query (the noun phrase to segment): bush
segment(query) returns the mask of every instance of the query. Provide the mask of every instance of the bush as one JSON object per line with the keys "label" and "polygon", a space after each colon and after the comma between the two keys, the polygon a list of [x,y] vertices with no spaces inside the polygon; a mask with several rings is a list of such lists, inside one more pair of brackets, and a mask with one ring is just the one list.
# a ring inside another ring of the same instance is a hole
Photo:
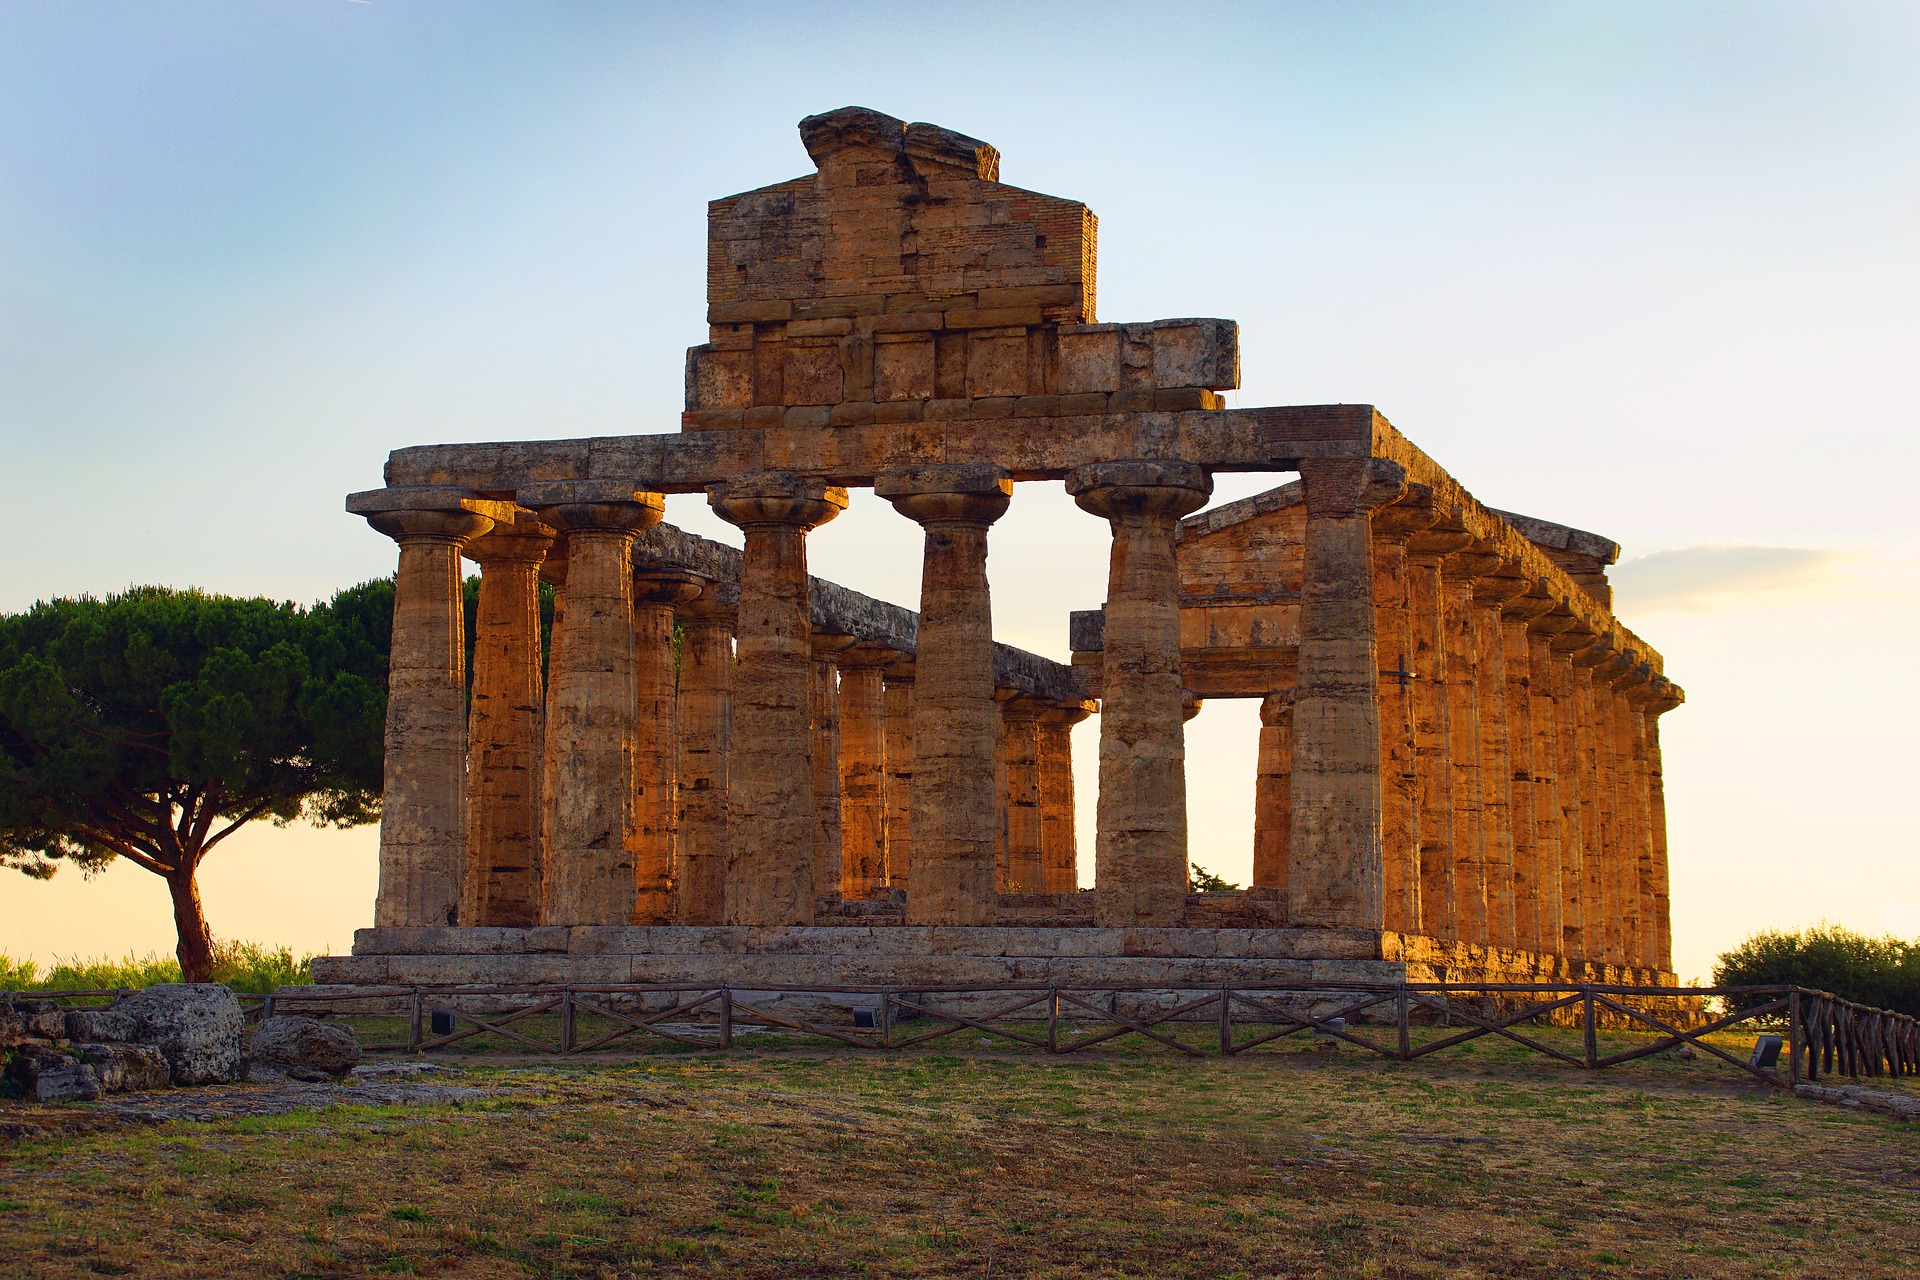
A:
{"label": "bush", "polygon": [[[181,972],[177,959],[151,954],[141,958],[130,954],[116,961],[105,957],[59,960],[43,975],[34,961],[16,960],[0,952],[0,990],[22,992],[63,990],[138,989],[157,984],[180,982]],[[251,942],[215,943],[213,978],[238,992],[266,993],[281,985],[310,985],[310,954],[296,959],[288,947],[273,949]]]}
{"label": "bush", "polygon": [[[1801,932],[1764,931],[1754,934],[1734,950],[1721,954],[1713,972],[1715,986],[1767,985],[1796,985],[1824,991],[1860,1004],[1920,1016],[1920,943],[1909,943],[1893,937],[1873,938],[1824,922]],[[1766,997],[1727,997],[1731,1009],[1764,1003]]]}
{"label": "bush", "polygon": [[1201,866],[1196,862],[1190,862],[1190,891],[1195,892],[1221,892],[1238,890],[1241,886],[1231,882]]}

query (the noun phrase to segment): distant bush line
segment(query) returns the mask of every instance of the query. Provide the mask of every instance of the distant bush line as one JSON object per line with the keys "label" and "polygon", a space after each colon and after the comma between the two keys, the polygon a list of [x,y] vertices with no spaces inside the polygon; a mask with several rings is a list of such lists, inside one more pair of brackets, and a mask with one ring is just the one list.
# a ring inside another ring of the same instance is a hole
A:
{"label": "distant bush line", "polygon": [[[138,989],[157,984],[181,982],[181,970],[177,959],[149,953],[145,958],[128,955],[118,960],[107,958],[58,960],[44,974],[34,960],[16,960],[0,951],[0,991],[20,992],[95,989]],[[212,980],[227,985],[237,992],[266,993],[280,986],[311,984],[310,955],[296,958],[288,947],[271,948],[251,942],[214,943]]]}
{"label": "distant bush line", "polygon": [[[1721,955],[1714,969],[1714,986],[1795,985],[1818,989],[1867,1006],[1920,1016],[1920,942],[1906,942],[1894,937],[1873,938],[1835,925],[1825,923],[1800,931],[1762,931],[1751,936],[1737,948]],[[1735,999],[1727,1000],[1733,1008],[1762,1002],[1766,998]]]}

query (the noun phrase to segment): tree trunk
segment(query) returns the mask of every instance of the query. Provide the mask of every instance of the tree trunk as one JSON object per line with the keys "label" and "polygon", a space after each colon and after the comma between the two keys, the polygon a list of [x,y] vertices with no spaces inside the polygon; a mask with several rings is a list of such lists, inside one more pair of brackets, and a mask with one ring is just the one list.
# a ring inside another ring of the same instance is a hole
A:
{"label": "tree trunk", "polygon": [[213,982],[213,941],[207,926],[198,891],[194,867],[189,866],[185,871],[169,875],[166,879],[171,897],[178,939],[176,951],[184,983]]}

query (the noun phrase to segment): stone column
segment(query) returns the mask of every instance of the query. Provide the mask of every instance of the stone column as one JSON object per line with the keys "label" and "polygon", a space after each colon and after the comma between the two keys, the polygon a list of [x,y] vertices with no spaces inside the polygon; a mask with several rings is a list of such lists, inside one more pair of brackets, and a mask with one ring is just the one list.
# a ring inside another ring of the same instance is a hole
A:
{"label": "stone column", "polygon": [[1477,579],[1473,589],[1476,681],[1480,688],[1482,811],[1486,835],[1488,945],[1509,949],[1517,946],[1516,861],[1513,834],[1513,767],[1508,714],[1509,686],[1501,611],[1505,604],[1528,589],[1528,582],[1517,577],[1496,576]]}
{"label": "stone column", "polygon": [[1290,689],[1267,695],[1261,702],[1255,800],[1252,886],[1280,890],[1284,904],[1289,880],[1293,751],[1294,691]]}
{"label": "stone column", "polygon": [[719,584],[710,584],[700,595],[680,606],[679,619],[683,635],[678,703],[680,750],[677,772],[679,806],[676,923],[711,926],[723,922],[728,861],[726,819],[731,731],[734,607],[718,597]]}
{"label": "stone column", "polygon": [[1189,884],[1179,621],[1180,578],[1174,552],[1178,519],[1202,507],[1211,491],[1211,476],[1187,463],[1126,461],[1086,465],[1070,474],[1065,487],[1082,509],[1108,519],[1113,537],[1105,618],[1095,892],[1096,919],[1102,927],[1175,926],[1182,921]]}
{"label": "stone column", "polygon": [[536,483],[520,491],[520,500],[566,534],[567,582],[566,638],[557,655],[550,655],[549,682],[555,789],[543,921],[547,925],[625,925],[632,919],[638,900],[638,837],[635,827],[634,754],[637,712],[631,547],[635,535],[661,520],[664,503],[660,494],[638,490],[631,482],[586,480]]}
{"label": "stone column", "polygon": [[909,881],[912,856],[911,795],[913,773],[912,742],[912,705],[915,665],[912,655],[897,659],[886,669],[883,698],[886,771],[887,887],[905,890]]}
{"label": "stone column", "polygon": [[546,884],[556,826],[558,762],[556,748],[556,703],[552,695],[552,678],[562,668],[566,628],[565,585],[567,565],[565,539],[559,536],[552,546],[540,571],[541,579],[554,585],[553,608],[543,686],[545,693],[542,710],[541,819],[539,858],[540,876],[539,921],[545,918]]}
{"label": "stone column", "polygon": [[1036,766],[1039,800],[1043,892],[1052,893],[1074,893],[1078,891],[1075,789],[1071,746],[1072,728],[1092,714],[1095,705],[1089,701],[1048,704],[1039,713],[1036,752]]}
{"label": "stone column", "polygon": [[815,897],[835,899],[847,896],[843,885],[843,812],[841,788],[841,715],[837,656],[856,642],[852,635],[814,630],[809,637],[813,660],[809,684],[810,738],[814,808],[813,860]]}
{"label": "stone column", "polygon": [[1499,566],[1498,558],[1472,548],[1449,555],[1443,564],[1442,589],[1445,628],[1454,826],[1454,922],[1458,939],[1481,946],[1494,945],[1488,914],[1488,825],[1484,811],[1482,683],[1479,613],[1472,600],[1473,580]]}
{"label": "stone column", "polygon": [[1453,809],[1452,728],[1444,558],[1472,542],[1471,536],[1459,530],[1444,527],[1413,534],[1409,542],[1408,582],[1415,726],[1415,765],[1419,781],[1420,843],[1421,915],[1420,934],[1452,940],[1461,937],[1455,915],[1455,821]]}
{"label": "stone column", "polygon": [[1587,801],[1587,775],[1579,726],[1578,687],[1571,655],[1592,643],[1592,633],[1562,606],[1549,618],[1559,629],[1549,634],[1557,755],[1557,790],[1561,813],[1561,860],[1563,932],[1566,956],[1572,961],[1601,964],[1602,931],[1590,900],[1587,861],[1599,853],[1592,847],[1591,815]]}
{"label": "stone column", "polygon": [[924,528],[925,538],[913,714],[911,817],[912,848],[907,920],[914,924],[985,925],[994,917],[995,823],[999,802],[994,786],[996,705],[989,591],[986,570],[988,529],[1007,509],[1013,484],[1004,471],[988,465],[890,472],[876,478],[876,492]]}
{"label": "stone column", "polygon": [[[1513,846],[1515,945],[1537,955],[1550,955],[1558,951],[1558,940],[1545,932],[1543,924],[1543,886],[1549,877],[1544,867],[1537,798],[1536,731],[1533,714],[1531,649],[1528,630],[1532,622],[1551,610],[1553,601],[1540,594],[1525,594],[1508,600],[1501,608],[1500,623],[1506,685],[1506,729],[1511,774],[1509,812]],[[1538,593],[1540,583],[1529,580],[1524,589]],[[1557,889],[1557,866],[1550,877]]]}
{"label": "stone column", "polygon": [[805,533],[845,510],[846,490],[790,473],[776,472],[744,476],[708,487],[713,511],[745,532],[738,599],[732,735],[727,800],[729,873],[726,879],[725,920],[731,925],[790,925],[811,923],[815,910],[813,848],[815,820],[809,728],[810,618]]}
{"label": "stone column", "polygon": [[1006,709],[1019,692],[1009,688],[995,688],[996,713],[994,723],[994,791],[996,806],[994,821],[995,839],[995,887],[998,892],[1012,892],[1008,836],[1009,808],[1008,753]]}
{"label": "stone column", "polygon": [[1581,903],[1588,962],[1601,965],[1617,963],[1617,925],[1606,888],[1610,849],[1603,820],[1604,801],[1596,719],[1592,666],[1604,656],[1592,645],[1568,655],[1572,666],[1571,722],[1576,755],[1582,852]]}
{"label": "stone column", "polygon": [[471,499],[464,490],[437,488],[389,488],[349,496],[346,509],[399,543],[385,729],[384,795],[375,926],[385,928],[442,926],[456,924],[462,900],[466,847],[465,773],[467,760],[464,618],[459,561],[462,546],[500,521],[512,520],[512,505]]}
{"label": "stone column", "polygon": [[1634,703],[1646,694],[1653,674],[1650,667],[1622,652],[1604,669],[1608,679],[1606,712],[1612,736],[1615,779],[1614,789],[1618,851],[1616,868],[1623,940],[1623,963],[1635,968],[1652,969],[1647,922],[1651,915],[1651,857],[1646,821],[1644,744],[1639,737],[1642,718]]}
{"label": "stone column", "polygon": [[900,655],[883,646],[862,644],[844,651],[839,657],[841,830],[843,863],[840,877],[843,897],[867,899],[877,896],[886,888],[888,857],[887,773],[883,669]]}
{"label": "stone column", "polygon": [[1604,957],[1607,964],[1618,966],[1626,963],[1627,915],[1621,896],[1621,847],[1614,758],[1614,735],[1610,686],[1604,669],[1612,655],[1604,638],[1594,648],[1575,655],[1576,678],[1581,684],[1586,742],[1591,761],[1589,798],[1596,817],[1598,859],[1589,858],[1587,870],[1604,929]]}
{"label": "stone column", "polygon": [[481,582],[476,612],[473,667],[468,716],[469,742],[466,874],[461,922],[475,925],[524,927],[538,924],[541,904],[543,725],[539,584],[539,570],[556,531],[523,515],[510,525],[500,525],[468,544],[466,554],[481,566]]}
{"label": "stone column", "polygon": [[1410,578],[1417,571],[1409,564],[1408,537],[1433,525],[1436,518],[1426,486],[1410,486],[1406,499],[1375,511],[1372,520],[1377,640],[1380,675],[1379,693],[1383,792],[1382,833],[1387,930],[1409,934],[1421,933],[1421,832],[1432,816],[1421,813],[1421,779],[1417,760],[1416,667]]}
{"label": "stone column", "polygon": [[1532,619],[1527,630],[1529,715],[1532,740],[1531,774],[1537,877],[1536,884],[1538,948],[1541,953],[1563,958],[1569,955],[1563,874],[1564,815],[1560,797],[1560,751],[1553,653],[1548,642],[1560,627],[1560,620],[1549,612]]}
{"label": "stone column", "polygon": [[1378,672],[1370,512],[1405,493],[1405,475],[1397,463],[1376,459],[1302,461],[1299,472],[1305,492],[1304,572],[1300,611],[1299,670],[1295,692],[1287,919],[1296,926],[1383,929],[1385,918]]}
{"label": "stone column", "polygon": [[1651,879],[1653,901],[1652,924],[1655,940],[1655,967],[1663,972],[1673,972],[1670,905],[1669,862],[1659,718],[1682,704],[1682,697],[1677,687],[1663,677],[1656,677],[1653,686],[1654,696],[1646,711],[1646,733]]}
{"label": "stone column", "polygon": [[700,595],[704,581],[689,572],[648,568],[634,574],[634,620],[637,715],[634,751],[636,898],[629,922],[640,926],[673,923],[679,804],[677,769],[679,750],[677,661],[674,640],[675,608]]}
{"label": "stone column", "polygon": [[1045,705],[1037,699],[1023,695],[1007,702],[1003,709],[1005,755],[1008,867],[1009,891],[1026,894],[1046,892],[1042,826],[1042,806],[1039,781],[1039,719]]}

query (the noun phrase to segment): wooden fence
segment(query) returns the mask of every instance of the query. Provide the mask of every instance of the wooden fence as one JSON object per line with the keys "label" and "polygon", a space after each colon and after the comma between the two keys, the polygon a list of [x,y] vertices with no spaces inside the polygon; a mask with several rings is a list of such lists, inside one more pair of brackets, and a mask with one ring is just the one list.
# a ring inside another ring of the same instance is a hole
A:
{"label": "wooden fence", "polygon": [[[1687,1046],[1780,1088],[1827,1075],[1860,1077],[1920,1075],[1920,1020],[1801,987],[1661,987],[1531,984],[1314,984],[1124,985],[1005,984],[896,987],[632,983],[379,988],[241,996],[250,1019],[282,1012],[405,1020],[405,1038],[367,1046],[372,1051],[430,1053],[486,1035],[535,1053],[569,1055],[602,1049],[632,1037],[654,1037],[702,1049],[731,1049],[742,1031],[769,1029],[814,1036],[864,1050],[900,1050],[968,1031],[1047,1053],[1074,1053],[1130,1035],[1192,1057],[1241,1055],[1297,1036],[1344,1043],[1387,1058],[1410,1062],[1492,1035],[1573,1067],[1598,1070]],[[1780,1029],[1780,1064],[1763,1066],[1758,1052],[1743,1060],[1704,1037],[1739,1026]],[[848,1011],[847,1024],[770,1006],[793,996]],[[127,991],[22,992],[18,998],[117,1002]],[[1541,1024],[1580,1030],[1580,1052],[1545,1042],[1537,1033]],[[1626,1030],[1650,1037],[1625,1048],[1602,1053],[1601,1032]],[[1700,1011],[1707,997],[1724,997],[1734,1010],[1716,1015]],[[552,1035],[536,1034],[531,1020],[552,1014]]]}

